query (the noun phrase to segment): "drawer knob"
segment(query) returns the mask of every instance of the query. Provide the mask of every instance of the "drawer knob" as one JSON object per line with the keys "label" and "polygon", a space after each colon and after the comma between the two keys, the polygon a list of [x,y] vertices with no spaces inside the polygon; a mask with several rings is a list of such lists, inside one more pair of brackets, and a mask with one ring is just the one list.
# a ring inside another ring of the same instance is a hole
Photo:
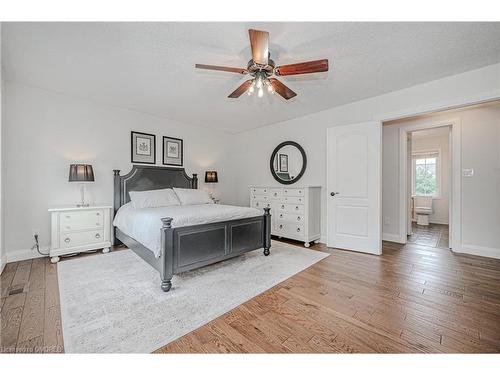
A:
{"label": "drawer knob", "polygon": [[270,208],[270,204],[268,202],[267,207]]}
{"label": "drawer knob", "polygon": [[300,232],[300,228],[297,228],[297,232]]}
{"label": "drawer knob", "polygon": [[101,237],[99,233],[96,233],[95,236],[95,238],[100,238]]}
{"label": "drawer knob", "polygon": [[300,221],[301,219],[300,215],[299,217],[298,215],[297,220]]}
{"label": "drawer knob", "polygon": [[283,227],[283,225],[281,223],[279,227],[281,230]]}
{"label": "drawer knob", "polygon": [[71,242],[70,241],[70,238],[66,237],[64,241],[67,243]]}
{"label": "drawer knob", "polygon": [[280,214],[280,218],[283,218],[283,214]]}
{"label": "drawer knob", "polygon": [[277,192],[276,193],[275,191],[274,196],[277,196]]}
{"label": "drawer knob", "polygon": [[300,207],[296,206],[296,210],[300,209],[298,208]]}
{"label": "drawer knob", "polygon": [[256,204],[257,208],[259,205],[258,201]]}
{"label": "drawer knob", "polygon": [[101,223],[96,223],[96,226],[99,226],[100,224]]}
{"label": "drawer knob", "polygon": [[70,215],[66,215],[66,218],[69,219],[72,217]]}
{"label": "drawer knob", "polygon": [[284,205],[282,205],[281,208],[284,209]]}
{"label": "drawer knob", "polygon": [[98,212],[97,211],[96,216],[100,216],[100,213]]}

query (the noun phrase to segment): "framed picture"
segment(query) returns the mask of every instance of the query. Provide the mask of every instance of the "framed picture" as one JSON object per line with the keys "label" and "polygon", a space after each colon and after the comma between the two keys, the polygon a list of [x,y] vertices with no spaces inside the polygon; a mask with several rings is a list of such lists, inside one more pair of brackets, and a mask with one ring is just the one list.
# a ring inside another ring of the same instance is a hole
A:
{"label": "framed picture", "polygon": [[131,163],[156,164],[156,138],[154,134],[151,134],[131,131]]}
{"label": "framed picture", "polygon": [[279,159],[280,164],[279,166],[280,168],[280,172],[288,172],[288,155],[284,154],[279,154]]}
{"label": "framed picture", "polygon": [[163,136],[163,165],[183,166],[183,140],[176,138]]}

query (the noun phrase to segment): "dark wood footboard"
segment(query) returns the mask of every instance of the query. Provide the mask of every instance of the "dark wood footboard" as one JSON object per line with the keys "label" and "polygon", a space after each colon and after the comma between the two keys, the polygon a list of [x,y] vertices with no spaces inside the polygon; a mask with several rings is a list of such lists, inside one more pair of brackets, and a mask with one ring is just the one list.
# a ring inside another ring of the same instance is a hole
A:
{"label": "dark wood footboard", "polygon": [[264,255],[269,255],[271,243],[271,216],[269,212],[269,208],[265,208],[265,214],[257,217],[183,227],[175,228],[171,227],[172,218],[162,218],[163,225],[162,230],[162,242],[163,246],[161,258],[161,268],[160,273],[162,290],[168,292],[172,286],[171,281],[173,275],[179,273],[195,269],[231,258],[255,249],[264,248]]}

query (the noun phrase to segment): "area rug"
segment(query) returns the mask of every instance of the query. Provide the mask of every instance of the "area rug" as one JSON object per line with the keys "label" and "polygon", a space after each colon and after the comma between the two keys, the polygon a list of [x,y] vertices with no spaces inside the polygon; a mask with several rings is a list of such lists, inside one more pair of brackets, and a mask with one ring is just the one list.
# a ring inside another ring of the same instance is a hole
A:
{"label": "area rug", "polygon": [[60,262],[57,267],[59,284],[64,345],[66,353],[149,353],[192,331],[321,260],[330,254],[272,241],[271,256],[264,257],[260,249],[232,259],[193,271],[174,276],[172,290],[167,293],[161,292],[159,273],[130,250],[117,251],[105,254]]}

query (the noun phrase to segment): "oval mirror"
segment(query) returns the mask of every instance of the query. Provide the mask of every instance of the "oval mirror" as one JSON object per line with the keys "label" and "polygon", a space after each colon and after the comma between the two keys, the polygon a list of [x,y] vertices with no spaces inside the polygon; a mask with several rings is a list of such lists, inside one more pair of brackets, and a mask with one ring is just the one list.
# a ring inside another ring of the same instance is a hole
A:
{"label": "oval mirror", "polygon": [[291,141],[285,141],[278,145],[273,152],[270,159],[270,167],[273,177],[279,182],[283,184],[291,184],[296,182],[301,178],[305,171],[307,162],[305,151],[298,143]]}

